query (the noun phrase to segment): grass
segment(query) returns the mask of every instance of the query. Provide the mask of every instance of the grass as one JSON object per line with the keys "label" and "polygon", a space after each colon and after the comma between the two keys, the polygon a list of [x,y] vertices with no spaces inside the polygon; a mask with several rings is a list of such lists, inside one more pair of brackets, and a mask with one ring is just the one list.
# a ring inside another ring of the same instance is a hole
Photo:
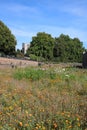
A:
{"label": "grass", "polygon": [[38,67],[34,67],[18,69],[0,69],[0,130],[86,130],[87,126],[87,101],[86,103],[87,95],[87,71],[86,69],[68,68],[64,68],[58,67],[54,65],[53,67],[45,68]]}

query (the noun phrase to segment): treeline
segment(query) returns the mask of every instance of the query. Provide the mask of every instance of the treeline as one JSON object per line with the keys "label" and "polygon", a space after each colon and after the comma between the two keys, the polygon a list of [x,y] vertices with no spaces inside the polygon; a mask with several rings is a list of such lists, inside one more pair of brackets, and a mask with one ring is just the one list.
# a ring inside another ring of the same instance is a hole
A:
{"label": "treeline", "polygon": [[1,56],[6,55],[15,55],[16,51],[16,48],[15,50],[17,42],[15,37],[11,32],[9,28],[1,21],[0,22],[0,55],[3,55]]}
{"label": "treeline", "polygon": [[83,47],[83,43],[77,38],[73,38],[73,39],[71,38],[67,35],[61,34],[59,37],[53,38],[51,35],[44,32],[41,32],[37,33],[37,36],[32,37],[32,40],[30,44],[30,48],[27,50],[27,54],[25,55],[30,56],[30,58],[34,60],[44,61],[48,61],[65,62],[82,62],[82,57],[83,51],[86,49]]}
{"label": "treeline", "polygon": [[[40,32],[36,34],[38,35],[32,37],[32,41],[31,41],[29,49],[27,51],[26,56],[31,57],[29,58],[33,60],[44,61],[48,61],[65,62],[81,62],[82,60],[82,54],[85,49],[83,46],[83,43],[77,38],[71,38],[67,35],[62,34],[58,37],[55,38],[50,35],[50,34],[44,32]],[[22,51],[18,49],[16,52],[16,49],[17,41],[15,37],[11,32],[9,28],[1,21],[0,22],[0,55],[7,55],[11,56],[12,55],[18,57],[23,57],[24,55]]]}

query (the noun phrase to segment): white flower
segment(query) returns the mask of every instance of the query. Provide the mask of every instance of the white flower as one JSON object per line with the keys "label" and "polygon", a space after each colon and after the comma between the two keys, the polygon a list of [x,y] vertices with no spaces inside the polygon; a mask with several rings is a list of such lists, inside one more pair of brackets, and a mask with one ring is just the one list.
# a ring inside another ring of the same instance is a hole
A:
{"label": "white flower", "polygon": [[67,74],[64,76],[69,77],[71,77]]}

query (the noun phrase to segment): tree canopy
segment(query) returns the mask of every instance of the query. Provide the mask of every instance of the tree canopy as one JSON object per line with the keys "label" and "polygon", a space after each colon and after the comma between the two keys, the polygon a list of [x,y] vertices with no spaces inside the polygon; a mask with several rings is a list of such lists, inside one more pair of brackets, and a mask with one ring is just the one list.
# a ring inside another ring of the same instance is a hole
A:
{"label": "tree canopy", "polygon": [[[53,38],[50,34],[43,32],[38,32],[37,35],[32,37],[32,41],[31,41],[29,49],[27,51],[26,55],[28,56],[32,56],[31,60],[32,59],[33,59],[37,60],[39,56],[40,61],[41,59],[53,61],[68,62],[81,62],[82,60],[82,54],[85,50],[84,46],[83,48],[83,43],[77,38],[71,38],[67,35],[62,34],[58,37]],[[1,21],[0,22],[0,56],[1,54],[8,55],[12,55],[16,54],[19,55],[19,53],[17,50],[17,54],[15,49],[17,42],[15,36],[11,33],[10,29]]]}
{"label": "tree canopy", "polygon": [[15,37],[11,32],[9,28],[1,21],[0,22],[0,51],[1,55],[2,53],[6,55],[14,55],[15,54],[15,50],[16,44],[17,43]]}
{"label": "tree canopy", "polygon": [[59,37],[55,38],[55,42],[54,53],[54,57],[57,57],[59,61],[68,62],[81,62],[82,58],[82,54],[84,50],[83,43],[77,38],[71,39],[73,38],[71,38],[67,35],[61,34]]}
{"label": "tree canopy", "polygon": [[38,35],[33,37],[32,36],[32,40],[30,44],[30,48],[28,49],[27,54],[33,54],[40,57],[44,58],[48,60],[49,58],[51,60],[53,58],[53,54],[54,42],[54,37],[53,39],[51,35],[44,32],[40,32],[36,34]]}
{"label": "tree canopy", "polygon": [[39,56],[45,58],[45,60],[57,61],[66,62],[81,62],[82,60],[82,54],[84,50],[83,43],[77,38],[73,38],[73,39],[71,38],[67,35],[62,34],[58,37],[54,38],[49,34],[43,32],[39,32],[38,34],[37,32],[37,36],[32,37],[32,40],[30,44],[30,47],[27,52],[27,55],[31,55],[32,54],[36,56]]}

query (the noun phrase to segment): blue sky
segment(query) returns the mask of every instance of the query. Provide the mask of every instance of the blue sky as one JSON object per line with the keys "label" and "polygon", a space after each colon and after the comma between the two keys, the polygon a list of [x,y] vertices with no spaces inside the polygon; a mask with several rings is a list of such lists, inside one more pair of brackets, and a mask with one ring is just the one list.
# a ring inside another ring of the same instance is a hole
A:
{"label": "blue sky", "polygon": [[0,20],[2,20],[9,28],[15,36],[17,40],[17,48],[21,49],[22,47],[22,42],[27,43],[31,42],[32,38],[32,36],[34,36],[39,32],[45,32],[50,34],[54,37],[60,37],[58,36],[62,33],[66,35],[68,35],[72,38],[76,37],[80,39],[80,41],[82,41],[85,48],[87,48],[87,0],[0,0]]}

